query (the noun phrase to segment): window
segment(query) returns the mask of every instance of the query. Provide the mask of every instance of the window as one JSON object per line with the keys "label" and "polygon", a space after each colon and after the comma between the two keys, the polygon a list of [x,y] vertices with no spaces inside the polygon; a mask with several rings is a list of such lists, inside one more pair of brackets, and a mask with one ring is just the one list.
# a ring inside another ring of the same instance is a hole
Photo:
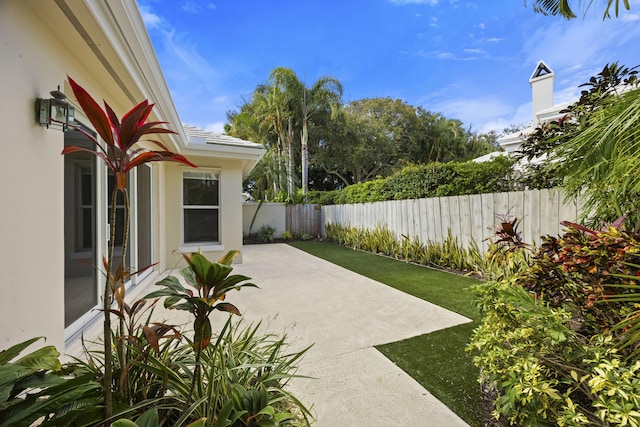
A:
{"label": "window", "polygon": [[183,171],[183,200],[182,204],[183,212],[183,239],[185,244],[194,243],[219,243],[219,177],[217,173],[211,172],[203,172]]}

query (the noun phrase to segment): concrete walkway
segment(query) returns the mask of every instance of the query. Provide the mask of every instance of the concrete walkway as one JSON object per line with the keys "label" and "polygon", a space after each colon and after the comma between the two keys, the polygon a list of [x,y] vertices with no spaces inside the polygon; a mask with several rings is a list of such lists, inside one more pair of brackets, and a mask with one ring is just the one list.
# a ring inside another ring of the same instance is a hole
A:
{"label": "concrete walkway", "polygon": [[271,332],[287,335],[294,351],[315,343],[300,364],[298,373],[315,379],[296,379],[290,383],[290,390],[306,404],[312,405],[317,427],[434,426],[467,426],[464,422],[409,376],[376,350],[373,346],[397,341],[467,322],[467,318],[359,275],[284,244],[243,246],[243,264],[234,266],[234,273],[248,275],[261,289],[247,289],[229,294],[227,301],[235,304],[249,321],[261,320]]}

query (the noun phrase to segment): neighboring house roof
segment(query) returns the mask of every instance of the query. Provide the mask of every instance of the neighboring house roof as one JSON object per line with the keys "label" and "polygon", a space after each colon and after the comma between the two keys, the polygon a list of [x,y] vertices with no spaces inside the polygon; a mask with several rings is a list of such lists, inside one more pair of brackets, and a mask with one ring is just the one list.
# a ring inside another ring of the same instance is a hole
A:
{"label": "neighboring house roof", "polygon": [[212,154],[217,157],[226,158],[237,158],[245,161],[243,168],[243,175],[247,175],[255,165],[262,157],[266,151],[263,145],[224,134],[205,130],[189,124],[183,124],[182,129],[186,137],[186,154],[201,155]]}
{"label": "neighboring house roof", "polygon": [[496,151],[489,153],[479,157],[472,159],[473,162],[478,163],[486,162],[491,160],[499,156],[504,155],[507,153],[500,151]]}

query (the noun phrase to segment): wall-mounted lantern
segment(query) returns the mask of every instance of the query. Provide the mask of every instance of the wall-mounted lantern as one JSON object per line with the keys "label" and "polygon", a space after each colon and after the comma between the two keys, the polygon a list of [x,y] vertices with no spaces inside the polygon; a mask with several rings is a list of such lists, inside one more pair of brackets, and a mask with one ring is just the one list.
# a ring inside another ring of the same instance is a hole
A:
{"label": "wall-mounted lantern", "polygon": [[53,97],[48,99],[38,98],[36,101],[37,120],[40,125],[64,131],[74,122],[74,107],[70,105],[66,100],[66,95],[60,91],[60,87],[58,85],[58,90],[51,91],[50,94]]}

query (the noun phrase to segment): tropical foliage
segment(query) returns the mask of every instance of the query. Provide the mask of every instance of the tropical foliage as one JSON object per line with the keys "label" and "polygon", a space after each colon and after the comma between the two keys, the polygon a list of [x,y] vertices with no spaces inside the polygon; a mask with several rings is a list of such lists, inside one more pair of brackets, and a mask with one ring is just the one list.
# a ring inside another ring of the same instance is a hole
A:
{"label": "tropical foliage", "polygon": [[[169,134],[176,132],[160,127],[164,122],[147,121],[155,105],[145,100],[134,107],[119,119],[111,107],[104,101],[104,111],[84,88],[69,77],[69,82],[77,101],[101,139],[77,126],[76,130],[88,138],[94,145],[94,150],[78,146],[67,146],[62,150],[63,155],[76,152],[87,152],[102,160],[116,182],[111,196],[110,213],[110,236],[123,235],[123,243],[120,258],[116,264],[115,258],[115,238],[110,238],[107,257],[103,259],[103,273],[107,279],[102,299],[104,316],[103,329],[105,360],[104,393],[105,419],[112,416],[111,376],[112,372],[111,317],[111,305],[115,298],[120,311],[124,310],[124,285],[132,274],[125,264],[130,225],[129,214],[129,198],[127,188],[128,173],[138,166],[149,162],[172,161],[195,167],[191,162],[181,155],[170,152],[161,142],[153,139],[147,140],[158,150],[151,150],[138,144],[146,135]],[[116,230],[116,215],[119,194],[125,207],[124,230]],[[118,343],[118,352],[123,353],[124,348],[122,343]],[[124,325],[121,320],[120,328],[123,335]]]}
{"label": "tropical foliage", "polygon": [[[318,133],[334,116],[342,98],[342,86],[337,79],[326,76],[319,79],[308,88],[290,68],[278,67],[270,73],[267,83],[260,85],[254,90],[251,100],[247,102],[237,111],[229,113],[228,118],[231,124],[226,130],[230,135],[262,142],[270,153],[265,162],[268,164],[258,168],[250,179],[254,198],[262,199],[268,194],[272,199],[279,196],[295,194],[296,188],[296,164],[301,164],[301,187],[306,193],[308,180],[309,146],[310,132]],[[269,176],[264,183],[260,171],[269,171]]]}
{"label": "tropical foliage", "polygon": [[35,338],[20,343],[0,352],[0,427],[26,427],[42,419],[46,425],[74,425],[100,416],[102,411],[102,386],[90,375],[74,375],[73,367],[62,365],[59,359],[59,352],[52,346],[46,346],[20,357],[21,353],[41,338]]}
{"label": "tropical foliage", "polygon": [[480,163],[470,162],[456,162],[442,163],[434,162],[426,164],[408,165],[385,178],[379,177],[373,180],[351,185],[343,189],[332,192],[315,192],[308,195],[309,202],[325,204],[344,204],[374,202],[378,201],[410,199],[510,191],[521,189],[519,178],[513,167],[514,161],[505,156],[498,156],[492,160]]}
{"label": "tropical foliage", "polygon": [[521,156],[529,160],[542,158],[542,167],[529,176],[541,181],[561,183],[570,197],[580,196],[584,203],[583,220],[587,220],[593,225],[602,221],[610,222],[624,215],[630,215],[629,223],[638,226],[640,219],[637,209],[640,186],[637,176],[627,172],[638,167],[640,132],[640,93],[637,67],[630,68],[614,63],[605,65],[602,71],[585,83],[580,99],[565,111],[566,115],[560,119],[541,126],[532,133],[523,146]]}
{"label": "tropical foliage", "polygon": [[[589,0],[573,2],[566,0],[532,0],[534,11],[547,15],[558,15],[568,19],[577,18],[574,11],[575,7],[575,3],[578,3],[579,7],[583,7],[585,14],[596,2],[593,0]],[[603,19],[611,18],[611,11],[613,6],[615,16],[618,17],[620,12],[620,6],[623,6],[627,11],[630,10],[630,4],[629,0],[606,0],[606,5],[604,8]],[[525,6],[527,2],[525,1]]]}
{"label": "tropical foliage", "polygon": [[469,346],[482,373],[480,380],[495,387],[498,392],[494,415],[520,425],[640,425],[640,392],[638,350],[640,346],[639,317],[638,265],[628,261],[636,259],[639,248],[638,237],[611,226],[602,231],[592,230],[570,223],[570,229],[560,238],[548,237],[531,259],[531,266],[518,274],[477,286],[484,317]]}
{"label": "tropical foliage", "polygon": [[495,133],[475,134],[464,128],[462,122],[412,106],[399,99],[373,98],[341,103],[342,87],[336,79],[324,76],[308,87],[288,68],[279,67],[272,71],[266,83],[258,86],[251,96],[239,109],[228,114],[227,133],[234,136],[261,142],[266,146],[268,152],[246,180],[245,187],[256,200],[281,200],[293,201],[299,187],[303,196],[310,190],[332,190],[386,176],[407,163],[447,162],[451,160],[465,160],[497,150]]}
{"label": "tropical foliage", "polygon": [[[305,351],[287,354],[285,341],[263,333],[259,325],[240,328],[229,319],[219,334],[214,334],[209,317],[214,310],[239,315],[239,310],[225,299],[229,291],[253,285],[243,275],[232,275],[231,262],[238,252],[232,250],[218,262],[211,262],[199,253],[184,255],[187,267],[180,271],[187,287],[176,277],[170,276],[157,283],[163,288],[130,305],[125,299],[124,284],[133,274],[125,264],[129,229],[128,173],[141,164],[156,161],[173,161],[194,167],[186,158],[171,152],[159,141],[147,141],[158,150],[151,150],[139,144],[144,136],[174,132],[158,126],[162,122],[147,122],[153,107],[145,100],[119,119],[108,104],[102,109],[88,93],[73,80],[68,79],[76,98],[99,136],[94,136],[80,128],[76,129],[93,142],[94,149],[70,146],[61,153],[88,152],[102,160],[115,181],[111,206],[111,236],[124,236],[120,260],[115,259],[115,237],[109,243],[108,256],[103,259],[101,272],[106,279],[103,307],[104,317],[102,342],[87,344],[84,356],[64,366],[60,362],[55,348],[47,346],[20,358],[19,354],[38,339],[32,339],[0,352],[0,426],[27,426],[37,423],[59,426],[85,425],[148,426],[170,425],[209,426],[254,426],[309,425],[309,410],[282,388],[295,371],[294,364]],[[191,340],[177,326],[152,321],[154,303],[149,300],[158,297],[165,297],[165,308],[185,310],[194,316]],[[115,211],[118,201],[125,205],[124,231],[116,228]],[[119,321],[114,328],[111,324],[112,315]],[[295,416],[288,411],[296,409]]]}

